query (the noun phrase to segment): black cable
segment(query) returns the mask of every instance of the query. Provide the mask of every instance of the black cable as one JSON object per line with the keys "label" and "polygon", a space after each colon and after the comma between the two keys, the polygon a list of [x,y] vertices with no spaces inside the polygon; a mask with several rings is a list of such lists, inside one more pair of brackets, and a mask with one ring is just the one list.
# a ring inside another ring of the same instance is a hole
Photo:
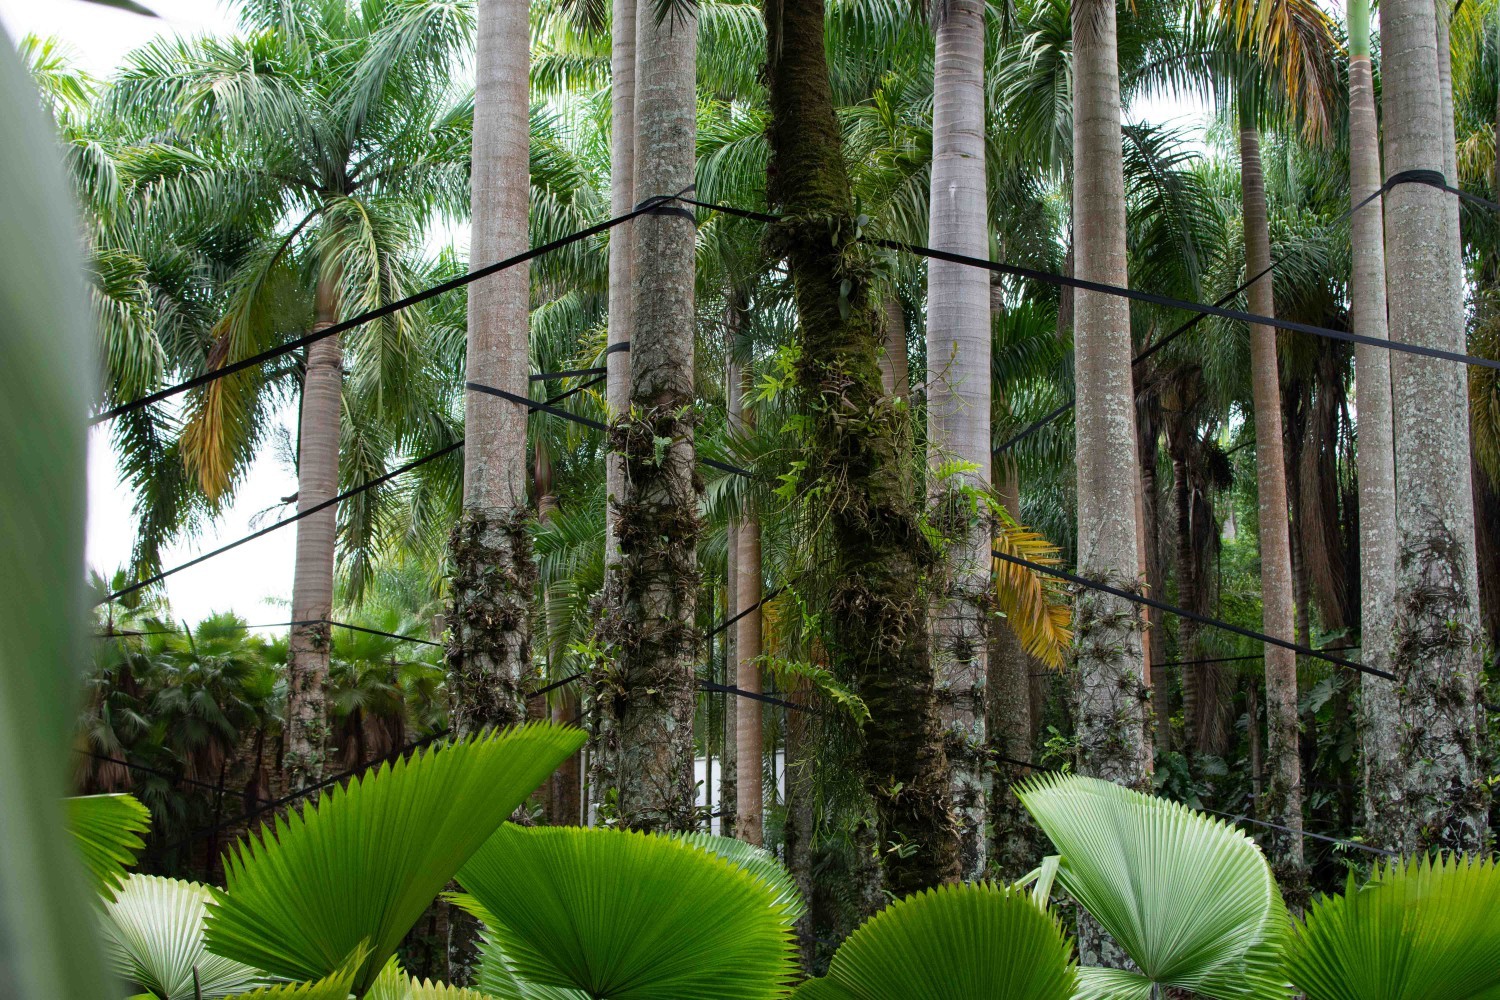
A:
{"label": "black cable", "polygon": [[756,602],[734,616],[715,625],[704,636],[705,640],[709,640],[771,600],[787,589],[788,584],[783,584],[767,592]]}
{"label": "black cable", "polygon": [[607,374],[607,367],[592,367],[590,368],[539,373],[530,375],[529,380],[533,382],[561,380],[561,379],[591,375]]}
{"label": "black cable", "polygon": [[1231,814],[1199,806],[1199,810],[1236,822],[1247,822],[1255,825],[1325,842],[1346,846],[1389,857],[1397,856],[1396,852],[1390,851],[1357,841],[1320,834],[1305,830],[1297,830],[1278,824],[1240,814]]}
{"label": "black cable", "polygon": [[521,264],[576,242],[604,232],[654,210],[659,204],[673,200],[672,196],[656,196],[645,201],[631,211],[498,262],[441,283],[402,299],[382,306],[253,356],[200,375],[132,401],[118,405],[91,418],[90,425],[98,424],[263,363],[321,340],[359,327],[511,267]]}
{"label": "black cable", "polygon": [[809,706],[783,700],[773,696],[744,690],[735,686],[723,685],[712,682],[700,680],[698,684],[699,690],[716,693],[724,693],[781,707],[813,714],[821,714],[818,710]]}
{"label": "black cable", "polygon": [[[217,792],[234,792],[232,790],[207,782],[190,778],[161,769],[90,751],[74,748],[74,753],[101,761],[117,764],[131,770],[160,776],[173,782],[195,786]],[[264,801],[256,797],[255,802]]]}
{"label": "black cable", "polygon": [[[1264,653],[1243,655],[1169,661],[1154,665],[1162,667],[1174,667],[1223,663],[1256,660],[1264,659]],[[1361,648],[1357,646],[1342,646],[1338,647],[1322,647],[1321,652],[1337,652]]]}
{"label": "black cable", "polygon": [[451,444],[307,509],[225,545],[114,592],[97,602],[95,606],[107,603],[146,587],[153,585],[170,576],[300,520],[318,513],[344,500],[380,485],[402,474],[446,455],[462,447],[464,441],[460,439]]}
{"label": "black cable", "polygon": [[1063,570],[992,549],[992,555],[1004,561],[1055,577],[1085,588],[1095,590],[1180,617],[1227,631],[1267,644],[1276,646],[1364,673],[1394,681],[1398,679],[1394,674],[1358,663],[1318,650],[1181,608]]}
{"label": "black cable", "polygon": [[398,634],[361,626],[325,619],[320,622],[315,621],[292,623],[298,625],[326,624],[331,626],[382,637],[431,646],[442,647],[442,642],[411,636]]}

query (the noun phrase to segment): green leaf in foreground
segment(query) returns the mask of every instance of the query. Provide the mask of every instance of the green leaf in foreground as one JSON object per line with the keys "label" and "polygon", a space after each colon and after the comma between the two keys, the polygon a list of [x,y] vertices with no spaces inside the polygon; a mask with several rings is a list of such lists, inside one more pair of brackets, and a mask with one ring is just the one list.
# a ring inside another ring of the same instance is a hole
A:
{"label": "green leaf in foreground", "polygon": [[767,1000],[780,995],[795,972],[789,909],[773,886],[740,867],[676,838],[604,829],[556,828],[524,829],[507,824],[466,863],[458,879],[491,923],[489,930],[519,981],[575,989],[599,1000]]}
{"label": "green leaf in foreground", "polygon": [[274,828],[246,838],[226,860],[226,891],[217,891],[207,919],[206,940],[211,951],[289,979],[312,980],[332,974],[362,941],[370,948],[353,981],[354,993],[366,991],[403,937],[465,861],[561,762],[580,748],[586,737],[579,729],[529,725],[421,752],[324,794],[316,803],[277,821]]}
{"label": "green leaf in foreground", "polygon": [[144,845],[140,835],[149,830],[150,814],[146,807],[130,794],[73,797],[67,800],[69,826],[95,888],[106,900],[113,898]]}
{"label": "green leaf in foreground", "polygon": [[226,958],[207,954],[203,942],[203,924],[207,903],[213,896],[206,887],[190,882],[132,873],[105,910],[103,921],[106,948],[117,976],[163,1000],[217,1000],[262,984],[264,978],[253,968]]}
{"label": "green leaf in foreground", "polygon": [[1318,899],[1296,930],[1287,957],[1292,982],[1311,1000],[1500,1000],[1500,869],[1494,861],[1444,855],[1437,859],[1406,860],[1379,868],[1363,888],[1356,888],[1351,880],[1345,895]]}
{"label": "green leaf in foreground", "polygon": [[960,1000],[1068,1000],[1073,990],[1072,946],[1055,918],[1039,909],[1022,889],[984,883],[943,887],[910,896],[886,908],[857,929],[837,950],[826,977],[805,983],[794,994],[795,1000]]}

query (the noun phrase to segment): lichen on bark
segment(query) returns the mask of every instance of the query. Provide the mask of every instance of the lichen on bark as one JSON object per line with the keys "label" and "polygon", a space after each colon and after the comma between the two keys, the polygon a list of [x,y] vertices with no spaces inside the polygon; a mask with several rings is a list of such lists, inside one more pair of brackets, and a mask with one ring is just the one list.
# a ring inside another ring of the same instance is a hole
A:
{"label": "lichen on bark", "polygon": [[446,651],[452,730],[461,734],[514,724],[524,720],[525,709],[521,694],[523,680],[531,664],[530,609],[536,573],[531,554],[531,510],[520,507],[504,512],[465,508],[449,539],[454,569],[451,585],[450,632]]}

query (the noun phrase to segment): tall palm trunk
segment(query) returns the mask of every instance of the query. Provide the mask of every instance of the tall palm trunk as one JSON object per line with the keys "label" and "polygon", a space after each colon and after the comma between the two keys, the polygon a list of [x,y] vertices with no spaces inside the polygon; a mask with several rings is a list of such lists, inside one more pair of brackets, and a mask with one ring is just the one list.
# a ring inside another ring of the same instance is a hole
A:
{"label": "tall palm trunk", "polygon": [[[1359,507],[1362,662],[1376,669],[1390,670],[1390,631],[1396,592],[1397,538],[1390,357],[1387,350],[1361,345],[1355,348]],[[1365,824],[1375,843],[1387,843],[1386,821],[1399,796],[1397,691],[1389,680],[1362,674],[1360,703],[1365,793]],[[1359,204],[1381,185],[1378,121],[1375,107],[1370,49],[1368,0],[1353,0],[1348,6],[1350,61],[1349,71],[1351,192],[1352,204]],[[1378,197],[1355,214],[1350,222],[1353,263],[1351,307],[1354,332],[1370,337],[1387,338],[1383,200]]]}
{"label": "tall palm trunk", "polygon": [[[617,681],[608,703],[618,743],[607,751],[616,758],[615,785],[621,826],[646,830],[691,830],[694,822],[693,731],[697,637],[694,621],[698,576],[696,553],[700,493],[693,434],[694,296],[695,223],[691,211],[670,204],[635,222],[634,304],[629,413],[618,414],[610,435],[611,448],[624,456],[623,494],[614,513],[621,563]],[[637,13],[636,187],[647,196],[680,192],[694,182],[696,13],[686,9],[658,20],[655,0],[641,0]]]}
{"label": "tall palm trunk", "polygon": [[[1398,543],[1396,600],[1390,665],[1397,674],[1400,801],[1392,816],[1389,847],[1413,853],[1433,848],[1480,850],[1487,834],[1488,793],[1482,761],[1478,608],[1464,372],[1460,365],[1403,354],[1392,357]],[[1465,347],[1462,273],[1448,195],[1425,185],[1407,184],[1391,189],[1386,199],[1387,296],[1392,340],[1461,351]],[[1391,0],[1382,6],[1383,92],[1387,171],[1445,170],[1445,125],[1435,5],[1421,0]]]}
{"label": "tall palm trunk", "polygon": [[[525,717],[520,685],[531,661],[530,612],[535,575],[528,528],[533,516],[526,494],[526,409],[497,397],[471,391],[466,394],[464,508],[452,537],[451,632],[447,654],[453,730],[462,733],[517,723]],[[478,65],[473,142],[471,259],[482,264],[524,252],[528,244],[529,170],[529,25],[525,7],[503,0],[481,0],[478,9]],[[529,272],[525,265],[508,269],[469,289],[466,378],[524,397],[529,391]]]}
{"label": "tall palm trunk", "polygon": [[[744,613],[735,623],[735,685],[746,692],[761,693],[762,682],[759,658],[762,652],[762,614],[759,605],[762,594],[761,526],[755,510],[748,509],[732,522],[735,556],[732,563],[735,614]],[[736,811],[735,836],[759,847],[764,841],[763,736],[763,713],[759,702],[749,698],[736,705],[735,717]],[[746,408],[746,399],[753,387],[749,367],[733,366],[728,405],[730,428],[737,432],[753,430],[755,423],[754,410]],[[727,332],[734,341],[739,338],[747,306],[740,294],[731,291],[728,296]]]}
{"label": "tall palm trunk", "polygon": [[904,415],[881,384],[880,357],[885,332],[870,297],[870,271],[854,241],[857,229],[852,192],[833,106],[825,52],[823,0],[768,0],[765,10],[772,161],[767,192],[784,216],[771,237],[789,263],[803,344],[796,385],[810,416],[803,453],[808,464],[806,481],[833,485],[840,501],[828,507],[816,563],[828,580],[828,643],[834,672],[852,683],[871,713],[862,741],[863,778],[875,804],[886,890],[898,896],[958,878],[959,862],[941,728],[935,706],[925,607],[919,585],[932,560],[911,496],[910,455]]}
{"label": "tall palm trunk", "polygon": [[[1080,290],[1074,294],[1078,497],[1078,564],[1081,575],[1129,587],[1138,587],[1137,484],[1134,395],[1132,390],[1130,316],[1126,299]],[[1074,60],[1074,252],[1077,277],[1118,285],[1127,284],[1120,97],[1118,85],[1116,15],[1114,5],[1103,0],[1078,0],[1073,6]],[[1145,790],[1151,768],[1147,737],[1149,693],[1145,682],[1140,618],[1132,603],[1087,589],[1078,594],[1076,676],[1078,759],[1080,771]]]}
{"label": "tall palm trunk", "polygon": [[[337,507],[332,507],[297,522],[291,629],[287,668],[288,699],[282,769],[289,792],[321,780],[326,762],[328,735],[325,696],[331,646],[329,619],[332,614]],[[298,469],[298,512],[304,512],[335,497],[338,488],[342,389],[342,354],[338,337],[329,337],[308,346],[301,404]],[[326,265],[316,282],[314,333],[326,329],[338,320],[338,279]]]}
{"label": "tall palm trunk", "polygon": [[[611,30],[611,213],[617,216],[628,212],[636,202],[635,169],[636,34],[638,0],[613,0]],[[634,223],[624,223],[610,231],[607,297],[608,341],[606,399],[611,416],[628,411],[630,390],[630,344],[634,293]],[[615,506],[624,494],[624,457],[609,451],[606,455],[606,524],[603,599],[608,612],[620,606],[619,553],[615,521]],[[615,763],[609,749],[616,744],[611,716],[596,705],[591,743],[588,820],[591,825],[607,792],[615,787]]]}
{"label": "tall palm trunk", "polygon": [[[1269,635],[1289,641],[1295,640],[1295,615],[1276,330],[1269,326],[1252,324],[1250,333],[1252,397],[1254,406],[1263,616],[1263,629]],[[1296,660],[1293,651],[1268,645],[1265,649],[1267,739],[1266,744],[1266,783],[1259,803],[1262,814],[1293,832],[1274,832],[1271,854],[1286,893],[1300,894],[1303,862],[1301,770],[1299,753]],[[1261,274],[1270,264],[1269,225],[1258,131],[1249,100],[1241,99],[1240,145],[1246,277]],[[1247,290],[1250,312],[1274,316],[1274,292],[1271,274],[1264,275]]]}
{"label": "tall palm trunk", "polygon": [[[989,802],[988,820],[992,829],[990,867],[1005,882],[1021,878],[1035,865],[1036,827],[1014,793],[1014,786],[1032,773],[1024,764],[1033,758],[1034,723],[1031,708],[1031,674],[1041,669],[1035,660],[1026,653],[1013,628],[998,624],[989,630],[987,673],[987,739],[997,775]],[[995,489],[1011,516],[1020,522],[1020,482],[1016,462],[1004,456],[993,467]]]}
{"label": "tall palm trunk", "polygon": [[[933,259],[929,264],[927,343],[929,500],[932,519],[949,546],[931,598],[932,651],[941,720],[947,730],[953,812],[958,825],[963,876],[971,880],[983,874],[987,854],[984,830],[991,782],[985,744],[985,701],[990,565],[990,520],[963,491],[988,489],[991,463],[990,416],[991,376],[988,274],[981,269]],[[943,0],[934,7],[936,37],[929,242],[938,249],[981,258],[988,258],[984,109],[984,3],[980,0]],[[952,463],[963,463],[965,470],[944,475],[940,470]]]}

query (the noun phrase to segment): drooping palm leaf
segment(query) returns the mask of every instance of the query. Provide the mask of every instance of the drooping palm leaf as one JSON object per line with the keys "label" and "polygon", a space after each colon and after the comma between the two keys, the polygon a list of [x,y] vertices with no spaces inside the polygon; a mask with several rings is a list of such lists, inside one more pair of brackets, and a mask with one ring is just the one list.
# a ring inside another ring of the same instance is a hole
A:
{"label": "drooping palm leaf", "polygon": [[126,877],[126,870],[134,864],[144,842],[139,835],[148,831],[150,823],[150,811],[130,794],[75,797],[67,799],[69,825],[80,854],[92,878],[95,889],[107,899],[111,899]]}
{"label": "drooping palm leaf", "polygon": [[[1072,641],[1072,619],[1071,604],[1064,589],[1057,580],[1030,568],[993,558],[996,587],[996,602],[1008,625],[1027,652],[1049,666],[1060,670]],[[1059,549],[1040,533],[1022,525],[1002,521],[992,540],[996,551],[1043,565],[1056,565],[1060,562]]]}
{"label": "drooping palm leaf", "polygon": [[206,923],[210,950],[287,978],[310,980],[332,973],[358,944],[368,941],[369,953],[354,979],[357,992],[368,988],[401,939],[450,878],[541,781],[585,742],[582,731],[561,727],[529,725],[418,753],[326,794],[315,804],[276,822],[275,828],[246,838],[226,861],[226,892],[217,892]]}
{"label": "drooping palm leaf", "polygon": [[1493,861],[1448,855],[1437,858],[1394,862],[1376,871],[1367,886],[1356,888],[1351,878],[1346,894],[1317,900],[1297,928],[1287,954],[1290,979],[1311,1000],[1493,1000],[1500,997],[1500,867]]}
{"label": "drooping palm leaf", "polygon": [[1214,1000],[1268,1000],[1289,996],[1280,954],[1290,923],[1270,869],[1255,843],[1231,826],[1174,803],[1099,780],[1075,775],[1040,775],[1017,794],[1062,855],[1057,883],[1083,906],[1123,948],[1141,972],[1081,969],[1078,997],[1088,1000],[1149,995],[1152,984],[1189,990]]}
{"label": "drooping palm leaf", "polygon": [[773,886],[738,866],[676,838],[604,829],[552,828],[523,829],[509,825],[501,828],[463,867],[458,880],[492,921],[489,928],[516,977],[526,982],[577,989],[598,1000],[755,1000],[777,996],[794,971],[790,911]]}
{"label": "drooping palm leaf", "polygon": [[1067,1000],[1073,992],[1075,970],[1071,963],[1071,944],[1055,918],[1035,906],[1023,889],[983,883],[943,887],[914,895],[889,906],[859,928],[838,948],[825,978],[807,982],[793,994],[795,1000],[905,1000],[914,996],[930,1000]]}
{"label": "drooping palm leaf", "polygon": [[206,905],[213,895],[203,885],[135,873],[128,877],[112,902],[106,904],[103,924],[106,947],[116,972],[123,980],[163,1000],[216,1000],[258,985],[265,979],[254,968],[206,952],[203,942],[203,923]]}

